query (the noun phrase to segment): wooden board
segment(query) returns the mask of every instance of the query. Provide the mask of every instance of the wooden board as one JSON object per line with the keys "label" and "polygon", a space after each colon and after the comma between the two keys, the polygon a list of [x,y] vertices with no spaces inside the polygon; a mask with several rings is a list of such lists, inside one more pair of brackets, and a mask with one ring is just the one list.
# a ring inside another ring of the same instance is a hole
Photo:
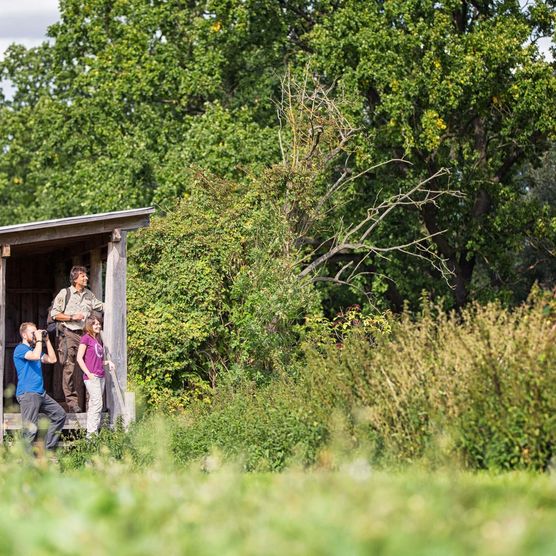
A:
{"label": "wooden board", "polygon": [[102,274],[103,276],[103,265],[100,248],[96,248],[90,252],[89,277],[89,288],[95,295],[100,301],[104,298],[103,291]]}
{"label": "wooden board", "polygon": [[148,226],[153,209],[143,209],[143,213],[136,211],[136,213],[123,216],[97,215],[70,218],[20,225],[0,227],[0,244],[9,244],[13,250],[16,245],[33,244],[42,244],[46,246],[46,242],[84,238],[110,233],[116,228],[124,230],[132,230]]}
{"label": "wooden board", "polygon": [[[86,429],[86,421],[87,413],[67,413],[66,420],[63,429],[66,430]],[[5,430],[18,430],[22,428],[21,413],[4,413],[4,426]],[[108,412],[103,412],[101,416],[101,423],[107,424],[109,420]],[[46,415],[41,413],[39,416],[39,421],[42,419],[47,419]]]}
{"label": "wooden board", "polygon": [[[126,296],[126,267],[127,263],[126,242],[126,233],[122,231],[119,241],[114,241],[109,244],[106,268],[104,331],[103,336],[105,344],[116,367],[116,374],[121,388],[125,391],[127,387],[127,338],[126,317],[127,313]],[[114,423],[119,416],[124,414],[124,409],[118,401],[114,385],[109,374],[106,378],[106,402]]]}

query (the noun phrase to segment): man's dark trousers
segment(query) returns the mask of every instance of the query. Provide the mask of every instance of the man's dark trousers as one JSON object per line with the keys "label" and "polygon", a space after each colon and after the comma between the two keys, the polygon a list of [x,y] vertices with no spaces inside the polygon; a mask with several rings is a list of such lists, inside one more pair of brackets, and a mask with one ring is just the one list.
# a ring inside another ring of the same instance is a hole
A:
{"label": "man's dark trousers", "polygon": [[44,414],[50,419],[50,424],[45,439],[45,446],[47,450],[52,450],[56,448],[60,434],[65,422],[66,414],[62,407],[53,399],[45,393],[43,395],[33,392],[27,392],[17,397],[17,400],[20,405],[21,409],[23,437],[30,445],[35,438],[38,431],[38,422],[39,412]]}
{"label": "man's dark trousers", "polygon": [[74,375],[76,367],[76,358],[82,334],[81,330],[77,332],[64,327],[60,338],[59,336],[58,354],[60,363],[63,365],[62,378],[62,386],[66,402],[70,412],[74,411],[79,406],[78,397],[75,386]]}

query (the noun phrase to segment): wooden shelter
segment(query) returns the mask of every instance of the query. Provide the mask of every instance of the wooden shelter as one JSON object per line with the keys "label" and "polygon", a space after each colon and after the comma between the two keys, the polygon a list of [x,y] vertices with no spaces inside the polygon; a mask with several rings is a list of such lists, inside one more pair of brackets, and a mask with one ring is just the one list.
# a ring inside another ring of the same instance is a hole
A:
{"label": "wooden shelter", "polygon": [[[48,309],[55,295],[63,288],[69,286],[69,271],[74,264],[89,268],[89,287],[99,299],[105,301],[104,326],[104,340],[110,351],[120,386],[125,392],[127,383],[126,306],[126,232],[147,226],[154,208],[137,209],[0,227],[0,382],[3,394],[0,398],[0,443],[6,430],[21,427],[21,421],[14,393],[17,380],[13,359],[14,348],[20,342],[19,324],[26,321],[35,322],[39,328],[45,328]],[[47,393],[67,409],[62,389],[62,366],[57,365],[42,365]],[[106,406],[112,423],[124,411],[107,374],[106,395]],[[85,390],[80,371],[75,376],[80,406],[85,408]],[[65,428],[73,428],[84,422],[85,414],[68,414]]]}

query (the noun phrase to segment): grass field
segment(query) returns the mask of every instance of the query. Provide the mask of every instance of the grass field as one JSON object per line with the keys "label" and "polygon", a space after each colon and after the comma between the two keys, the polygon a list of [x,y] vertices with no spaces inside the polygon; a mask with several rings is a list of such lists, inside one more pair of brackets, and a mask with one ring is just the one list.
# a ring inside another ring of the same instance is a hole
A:
{"label": "grass field", "polygon": [[369,554],[448,555],[489,554],[513,555],[556,554],[556,480],[555,476],[513,473],[496,475],[410,469],[394,472],[372,470],[362,460],[347,464],[335,471],[305,471],[292,469],[279,474],[247,474],[229,466],[220,467],[215,460],[183,468],[159,464],[140,469],[99,456],[83,469],[62,472],[60,464],[4,456],[0,469],[0,554],[125,555],[153,554],[236,555],[350,555]]}

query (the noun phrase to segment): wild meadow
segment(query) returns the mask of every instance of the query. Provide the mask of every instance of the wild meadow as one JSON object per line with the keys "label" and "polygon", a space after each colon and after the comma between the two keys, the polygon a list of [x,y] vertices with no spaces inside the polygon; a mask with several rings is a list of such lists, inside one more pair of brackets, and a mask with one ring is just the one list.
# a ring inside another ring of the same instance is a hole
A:
{"label": "wild meadow", "polygon": [[389,555],[472,554],[491,555],[554,554],[556,539],[553,526],[556,516],[556,479],[553,475],[522,472],[489,473],[447,468],[430,471],[417,466],[387,471],[372,467],[363,458],[344,462],[335,469],[320,468],[309,471],[294,467],[279,473],[243,472],[240,465],[223,464],[217,454],[183,467],[159,460],[138,468],[128,461],[116,460],[101,451],[81,469],[63,470],[63,464],[20,460],[15,456],[2,458],[0,481],[0,554],[61,555],[140,555],[153,553],[215,555],[258,555],[385,554]]}
{"label": "wild meadow", "polygon": [[141,554],[161,552],[172,554],[503,554],[552,554],[556,548],[556,479],[552,449],[554,441],[554,349],[551,337],[551,300],[541,296],[513,312],[496,305],[471,307],[458,315],[445,315],[428,306],[419,317],[355,323],[343,337],[343,344],[314,342],[307,346],[303,366],[262,386],[248,382],[220,388],[209,403],[201,398],[186,411],[171,416],[147,409],[129,429],[104,430],[92,442],[76,437],[58,452],[57,461],[26,456],[17,440],[0,454],[0,554]]}
{"label": "wild meadow", "polygon": [[[171,458],[168,429],[158,420],[140,425],[149,441],[136,447],[135,458],[128,453],[120,457],[107,434],[103,440],[107,445],[91,451],[81,467],[76,467],[61,453],[59,462],[28,459],[16,447],[2,454],[0,481],[0,554],[137,555],[152,553],[216,555],[223,554],[357,554],[480,554],[489,555],[552,554],[556,546],[553,524],[556,517],[556,478],[552,473],[514,472],[472,472],[449,466],[433,469],[417,465],[386,469],[373,466],[363,456],[333,457],[310,470],[294,464],[281,472],[245,472],[241,463],[226,462],[218,451],[184,465]],[[83,445],[72,450],[87,450]]]}

